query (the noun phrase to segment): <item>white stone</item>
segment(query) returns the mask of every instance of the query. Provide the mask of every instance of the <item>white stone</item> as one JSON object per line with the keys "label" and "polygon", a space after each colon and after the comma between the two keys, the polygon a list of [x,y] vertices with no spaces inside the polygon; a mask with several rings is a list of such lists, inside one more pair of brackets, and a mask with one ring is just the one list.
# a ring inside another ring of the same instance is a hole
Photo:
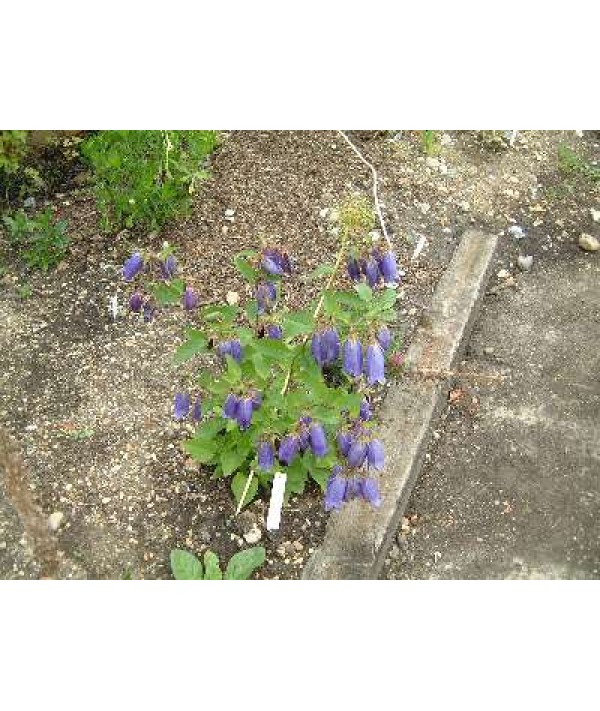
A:
{"label": "white stone", "polygon": [[227,219],[228,218],[234,217],[235,214],[235,210],[230,208],[228,209],[226,209],[224,215]]}
{"label": "white stone", "polygon": [[600,243],[597,238],[591,235],[584,233],[582,233],[578,241],[579,245],[583,250],[593,252],[600,250]]}
{"label": "white stone", "polygon": [[533,262],[533,256],[529,255],[526,256],[520,255],[517,260],[518,267],[523,271],[528,271],[531,269]]}
{"label": "white stone", "polygon": [[510,272],[506,269],[501,269],[497,274],[498,279],[506,279],[510,277],[511,276]]}
{"label": "white stone", "polygon": [[53,531],[57,531],[60,527],[64,519],[64,513],[59,511],[52,513],[48,518],[48,524],[49,528]]}
{"label": "white stone", "polygon": [[248,544],[252,545],[257,543],[261,540],[262,536],[262,532],[255,523],[252,527],[248,532],[243,535],[244,539]]}
{"label": "white stone", "polygon": [[239,296],[238,292],[232,291],[228,291],[226,295],[226,300],[229,305],[237,305],[239,302]]}
{"label": "white stone", "polygon": [[512,225],[512,226],[508,228],[508,234],[514,238],[517,239],[522,239],[525,235],[523,228],[517,225]]}
{"label": "white stone", "polygon": [[592,218],[595,222],[600,222],[600,210],[596,210],[592,208],[591,207],[590,211]]}

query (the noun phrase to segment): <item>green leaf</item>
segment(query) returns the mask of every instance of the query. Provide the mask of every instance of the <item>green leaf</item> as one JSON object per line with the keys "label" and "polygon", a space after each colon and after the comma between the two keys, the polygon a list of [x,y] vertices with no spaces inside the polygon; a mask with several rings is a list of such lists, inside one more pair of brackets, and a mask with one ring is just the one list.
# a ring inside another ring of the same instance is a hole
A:
{"label": "green leaf", "polygon": [[234,263],[236,268],[242,275],[246,280],[252,283],[256,282],[259,275],[257,271],[250,265],[246,259],[238,255],[234,259]]}
{"label": "green leaf", "polygon": [[[240,500],[246,486],[249,474],[238,472],[233,478],[231,484],[231,488],[237,504],[239,505]],[[258,478],[254,475],[245,496],[242,508],[249,504],[255,497],[258,491]]]}
{"label": "green leaf", "polygon": [[372,289],[365,283],[361,282],[353,286],[355,290],[359,296],[363,301],[368,302],[372,300],[373,294]]}
{"label": "green leaf", "polygon": [[305,281],[309,282],[319,278],[323,276],[328,275],[333,273],[335,268],[333,264],[325,263],[319,266],[310,273],[305,277]]}
{"label": "green leaf", "polygon": [[213,440],[209,440],[202,438],[195,438],[185,441],[182,448],[196,461],[203,463],[208,463],[212,461],[217,451],[217,443]]}
{"label": "green leaf", "polygon": [[314,329],[314,319],[311,313],[307,312],[299,312],[283,318],[283,324],[282,322],[284,335],[286,339],[291,339],[299,335],[306,335],[311,333]]}
{"label": "green leaf", "polygon": [[214,552],[207,550],[204,555],[205,580],[222,580],[223,576],[220,568],[218,556]]}
{"label": "green leaf", "polygon": [[233,555],[228,564],[225,574],[225,579],[230,580],[245,580],[249,578],[253,572],[263,564],[266,557],[266,553],[263,547],[257,546],[239,552]]}
{"label": "green leaf", "polygon": [[265,379],[269,376],[270,372],[270,368],[260,353],[255,353],[252,358],[255,370],[259,377]]}
{"label": "green leaf", "polygon": [[238,362],[231,356],[228,354],[225,356],[227,364],[227,372],[223,379],[227,381],[231,385],[237,384],[241,381],[242,373],[241,368]]}
{"label": "green leaf", "polygon": [[245,461],[249,452],[250,447],[241,446],[231,450],[222,452],[220,458],[220,460],[224,476],[229,476],[239,468]]}
{"label": "green leaf", "polygon": [[176,580],[203,580],[203,571],[202,564],[197,557],[187,551],[178,549],[172,549],[170,556],[171,569]]}
{"label": "green leaf", "polygon": [[178,348],[174,357],[174,362],[177,364],[183,363],[192,357],[197,354],[206,352],[208,344],[207,340],[201,332],[196,329],[191,328],[186,331],[187,340]]}
{"label": "green leaf", "polygon": [[157,300],[161,305],[168,305],[178,303],[182,296],[185,288],[184,280],[176,279],[169,283],[162,283],[150,285],[149,289]]}

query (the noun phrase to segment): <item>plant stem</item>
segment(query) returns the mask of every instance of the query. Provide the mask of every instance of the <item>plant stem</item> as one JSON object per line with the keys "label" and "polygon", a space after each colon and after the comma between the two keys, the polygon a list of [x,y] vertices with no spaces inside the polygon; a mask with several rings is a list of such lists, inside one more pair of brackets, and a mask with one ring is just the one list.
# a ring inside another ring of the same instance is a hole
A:
{"label": "plant stem", "polygon": [[366,160],[366,159],[354,144],[344,132],[345,131],[338,130],[337,132],[351,148],[365,166],[368,167],[372,174],[373,184],[373,195],[375,208],[382,230],[383,235],[389,248],[392,249],[392,243],[387,231],[380,204],[378,190],[378,176],[376,170],[373,165]]}
{"label": "plant stem", "polygon": [[251,470],[241,496],[240,501],[236,510],[236,517],[240,512],[244,501],[249,489],[252,479],[255,471]]}

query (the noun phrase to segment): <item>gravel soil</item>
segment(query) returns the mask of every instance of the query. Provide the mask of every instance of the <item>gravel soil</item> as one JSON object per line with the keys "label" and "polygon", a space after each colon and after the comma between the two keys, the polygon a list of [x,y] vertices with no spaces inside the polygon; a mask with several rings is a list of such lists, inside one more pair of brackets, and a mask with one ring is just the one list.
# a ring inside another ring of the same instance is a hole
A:
{"label": "gravel soil", "polygon": [[[6,249],[0,289],[0,419],[22,450],[30,479],[23,484],[44,515],[63,514],[55,539],[78,575],[96,578],[169,578],[169,549],[182,546],[200,555],[208,547],[225,559],[247,544],[243,537],[259,528],[268,559],[257,578],[298,578],[309,554],[322,540],[326,519],[316,487],[293,499],[284,511],[281,532],[272,538],[263,532],[267,501],[258,499],[236,518],[228,481],[216,481],[183,456],[180,446],[187,429],[171,420],[173,394],[190,382],[198,362],[175,367],[171,359],[190,317],[180,310],[165,311],[149,324],[123,313],[114,321],[107,306],[115,293],[122,304],[128,295],[120,279],[120,265],[135,246],[157,248],[165,238],[176,247],[183,273],[205,301],[224,302],[228,290],[249,296],[232,265],[232,256],[265,238],[286,246],[295,259],[295,274],[287,291],[290,305],[302,305],[315,294],[300,277],[335,254],[336,242],[326,211],[350,193],[370,194],[370,174],[335,132],[237,132],[226,134],[211,162],[211,177],[200,188],[189,217],[158,235],[119,234],[107,237],[98,231],[94,200],[84,189],[56,197],[53,202],[70,225],[72,247],[67,259],[47,275],[26,273]],[[521,132],[513,149],[495,151],[474,132],[445,132],[438,156],[425,158],[418,132],[349,132],[378,171],[384,212],[405,275],[400,291],[398,330],[405,343],[426,311],[431,293],[465,227],[474,225],[506,235],[508,267],[523,249],[559,259],[563,242],[575,251],[582,224],[580,191],[589,188],[583,177],[560,173],[557,160],[558,144],[569,145],[590,159],[597,147],[593,132]],[[7,496],[0,496],[0,578],[36,578],[41,574],[31,544]],[[525,240],[514,240],[506,231],[515,224],[527,231]],[[421,237],[426,240],[418,259],[410,259]],[[586,231],[598,236],[598,226],[589,216]],[[507,278],[497,288],[510,288]]]}

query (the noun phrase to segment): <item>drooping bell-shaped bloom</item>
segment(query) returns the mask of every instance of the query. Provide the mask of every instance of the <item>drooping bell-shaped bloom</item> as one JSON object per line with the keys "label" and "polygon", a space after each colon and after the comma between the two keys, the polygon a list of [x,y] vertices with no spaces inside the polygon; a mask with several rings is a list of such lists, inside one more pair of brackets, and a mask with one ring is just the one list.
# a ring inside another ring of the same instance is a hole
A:
{"label": "drooping bell-shaped bloom", "polygon": [[287,252],[283,252],[280,254],[281,264],[285,273],[289,276],[292,272],[292,268],[291,261]]}
{"label": "drooping bell-shaped bloom", "polygon": [[123,277],[125,281],[130,281],[140,272],[143,267],[144,263],[141,253],[136,252],[124,262],[122,271]]}
{"label": "drooping bell-shaped bloom", "polygon": [[185,419],[188,415],[190,407],[190,395],[186,393],[177,393],[175,397],[174,406],[174,420],[179,421]]}
{"label": "drooping bell-shaped bloom", "polygon": [[132,312],[139,313],[142,311],[143,301],[143,296],[139,291],[135,291],[129,298],[129,307]]}
{"label": "drooping bell-shaped bloom", "polygon": [[336,439],[339,451],[343,456],[347,456],[351,446],[354,442],[354,438],[350,432],[341,431],[337,435]]}
{"label": "drooping bell-shaped bloom", "polygon": [[372,439],[367,445],[367,456],[368,466],[376,471],[380,471],[384,469],[384,463],[385,459],[384,454],[384,448],[382,442],[377,439]]}
{"label": "drooping bell-shaped bloom", "polygon": [[347,268],[348,274],[350,278],[353,282],[358,282],[361,278],[361,271],[359,263],[357,259],[353,257],[349,257],[347,264]]}
{"label": "drooping bell-shaped bloom", "polygon": [[363,358],[362,357],[362,347],[360,342],[357,338],[350,336],[346,341],[344,345],[343,364],[344,372],[348,375],[354,377],[359,377],[362,373]]}
{"label": "drooping bell-shaped bloom", "polygon": [[236,419],[237,415],[237,411],[239,403],[239,398],[235,395],[230,392],[225,401],[223,408],[223,415],[230,419]]}
{"label": "drooping bell-shaped bloom", "polygon": [[382,256],[380,264],[381,272],[383,276],[385,284],[389,286],[393,286],[397,285],[399,278],[395,253],[393,251],[389,250]]}
{"label": "drooping bell-shaped bloom", "polygon": [[330,327],[323,332],[321,336],[321,351],[325,365],[335,362],[339,358],[340,350],[340,343],[338,334],[336,328]]}
{"label": "drooping bell-shaped bloom", "polygon": [[253,408],[252,398],[246,397],[239,400],[236,416],[240,429],[245,430],[249,428],[252,420]]}
{"label": "drooping bell-shaped bloom", "polygon": [[369,421],[372,417],[372,413],[370,403],[365,397],[361,402],[360,407],[360,411],[359,416],[362,421]]}
{"label": "drooping bell-shaped bloom", "polygon": [[278,457],[283,464],[288,465],[292,462],[298,453],[299,445],[298,437],[295,435],[287,435],[281,440],[279,448]]}
{"label": "drooping bell-shaped bloom", "polygon": [[311,352],[317,364],[321,367],[323,366],[325,361],[324,356],[323,350],[322,337],[320,332],[315,332],[312,337],[311,342]]}
{"label": "drooping bell-shaped bloom", "polygon": [[199,422],[202,417],[202,411],[201,400],[200,396],[197,396],[195,402],[192,413],[192,418],[195,422]]}
{"label": "drooping bell-shaped bloom", "polygon": [[367,446],[364,442],[357,440],[352,443],[348,451],[347,458],[349,466],[353,468],[358,468],[362,466],[365,460],[367,452]]}
{"label": "drooping bell-shaped bloom", "polygon": [[282,329],[280,325],[276,324],[268,324],[266,330],[268,338],[276,340],[282,340]]}
{"label": "drooping bell-shaped bloom", "polygon": [[250,393],[251,400],[252,402],[253,410],[257,410],[261,406],[262,402],[262,393],[256,390],[252,390]]}
{"label": "drooping bell-shaped bloom", "polygon": [[386,326],[382,326],[379,330],[377,334],[377,339],[383,350],[387,351],[391,344],[392,338],[391,332]]}
{"label": "drooping bell-shaped bloom", "polygon": [[198,306],[199,301],[199,297],[191,287],[187,286],[185,289],[182,299],[183,306],[185,310],[190,311],[194,309]]}
{"label": "drooping bell-shaped bloom", "polygon": [[341,466],[335,466],[327,482],[324,500],[324,505],[325,511],[338,510],[342,508],[344,503],[347,483],[345,479],[341,475],[343,470]]}
{"label": "drooping bell-shaped bloom", "polygon": [[359,483],[360,489],[360,494],[362,498],[376,508],[381,505],[381,497],[378,483],[374,478],[365,477],[360,479]]}
{"label": "drooping bell-shaped bloom", "polygon": [[238,362],[240,362],[242,354],[241,342],[237,339],[233,340],[228,340],[221,343],[217,346],[217,351],[224,359],[226,355],[230,355],[233,358]]}
{"label": "drooping bell-shaped bloom", "polygon": [[299,452],[303,452],[309,447],[310,443],[310,435],[309,426],[312,421],[312,417],[308,416],[304,416],[300,419],[298,433]]}
{"label": "drooping bell-shaped bloom", "polygon": [[328,451],[328,447],[326,435],[324,428],[320,423],[315,422],[310,425],[309,429],[310,443],[313,454],[317,457],[322,457],[326,455]]}
{"label": "drooping bell-shaped bloom", "polygon": [[176,272],[177,268],[177,262],[175,257],[171,253],[165,260],[160,263],[160,267],[162,276],[166,281],[172,279]]}
{"label": "drooping bell-shaped bloom", "polygon": [[282,276],[285,272],[285,266],[282,258],[280,254],[274,250],[264,250],[261,264],[262,268],[270,275]]}
{"label": "drooping bell-shaped bloom", "polygon": [[379,343],[375,342],[370,344],[367,348],[365,362],[365,371],[367,378],[367,383],[370,385],[377,383],[385,384],[385,359],[383,350]]}
{"label": "drooping bell-shaped bloom", "polygon": [[154,319],[155,309],[151,302],[147,301],[143,304],[143,317],[145,322],[150,322]]}
{"label": "drooping bell-shaped bloom", "polygon": [[276,301],[277,293],[275,285],[271,282],[260,282],[256,289],[256,297],[258,309],[257,310],[259,315],[263,315],[265,312],[269,311]]}
{"label": "drooping bell-shaped bloom", "polygon": [[372,256],[363,262],[363,270],[368,282],[369,286],[373,288],[377,285],[380,279],[380,273],[378,264],[376,259]]}
{"label": "drooping bell-shaped bloom", "polygon": [[267,441],[263,441],[259,444],[258,451],[258,466],[264,471],[270,471],[274,464],[274,451],[272,443]]}
{"label": "drooping bell-shaped bloom", "polygon": [[360,481],[358,477],[348,477],[346,484],[346,488],[345,492],[344,499],[347,502],[359,496],[361,496]]}

